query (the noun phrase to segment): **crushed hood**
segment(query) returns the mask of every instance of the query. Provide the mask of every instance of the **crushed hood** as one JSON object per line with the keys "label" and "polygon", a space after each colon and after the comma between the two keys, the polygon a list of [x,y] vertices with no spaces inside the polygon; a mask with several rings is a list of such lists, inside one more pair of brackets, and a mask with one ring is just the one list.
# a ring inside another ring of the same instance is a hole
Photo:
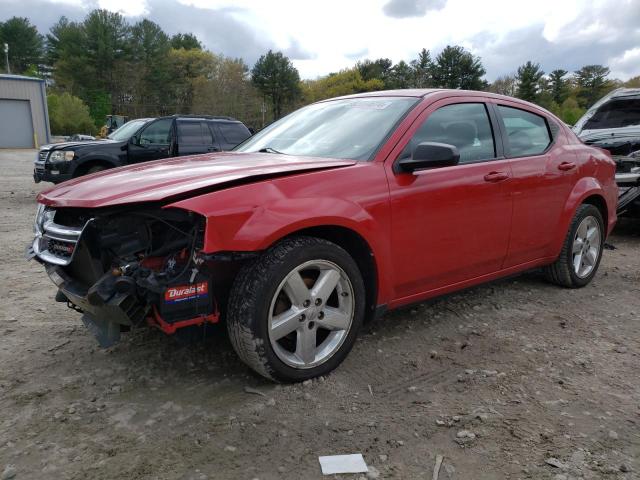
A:
{"label": "crushed hood", "polygon": [[104,171],[64,182],[53,188],[39,194],[38,202],[56,207],[94,208],[144,202],[152,202],[168,200],[192,192],[198,192],[219,187],[232,182],[258,180],[262,178],[313,170],[343,167],[356,164],[354,160],[338,160],[263,153],[241,153],[226,152],[153,161]]}

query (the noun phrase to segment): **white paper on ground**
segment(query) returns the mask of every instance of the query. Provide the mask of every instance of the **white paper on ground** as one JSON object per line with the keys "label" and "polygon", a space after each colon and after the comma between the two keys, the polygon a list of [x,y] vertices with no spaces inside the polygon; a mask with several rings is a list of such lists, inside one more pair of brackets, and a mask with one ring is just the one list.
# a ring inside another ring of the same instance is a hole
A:
{"label": "white paper on ground", "polygon": [[362,454],[352,454],[348,455],[319,456],[319,460],[323,475],[327,475],[345,473],[364,473],[368,472],[368,468],[363,458]]}

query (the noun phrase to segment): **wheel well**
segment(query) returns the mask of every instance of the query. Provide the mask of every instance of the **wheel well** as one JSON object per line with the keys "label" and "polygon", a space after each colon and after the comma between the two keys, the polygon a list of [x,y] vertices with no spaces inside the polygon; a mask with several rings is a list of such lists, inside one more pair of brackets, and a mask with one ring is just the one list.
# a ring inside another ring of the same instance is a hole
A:
{"label": "wheel well", "polygon": [[374,316],[377,304],[378,282],[378,276],[376,264],[372,249],[363,237],[354,231],[345,227],[335,226],[320,226],[318,227],[313,227],[293,232],[289,236],[303,235],[321,238],[329,241],[338,245],[349,253],[358,266],[362,275],[366,292],[366,312],[365,321],[371,320]]}
{"label": "wheel well", "polygon": [[604,224],[605,233],[608,227],[608,211],[606,203],[603,197],[599,195],[592,195],[584,199],[583,204],[589,204],[595,206],[600,212],[602,216]]}
{"label": "wheel well", "polygon": [[97,166],[101,166],[106,169],[115,167],[113,164],[105,160],[88,160],[77,167],[74,172],[73,177],[78,177],[86,174],[92,168]]}

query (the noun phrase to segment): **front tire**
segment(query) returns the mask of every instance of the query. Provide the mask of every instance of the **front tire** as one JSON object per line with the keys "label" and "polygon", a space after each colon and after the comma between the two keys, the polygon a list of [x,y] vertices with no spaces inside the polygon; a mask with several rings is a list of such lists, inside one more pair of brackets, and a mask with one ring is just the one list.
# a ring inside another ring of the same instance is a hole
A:
{"label": "front tire", "polygon": [[603,217],[598,208],[589,204],[583,204],[577,210],[572,221],[559,257],[554,263],[546,268],[546,276],[552,283],[569,288],[581,288],[590,283],[597,271],[602,255],[605,237]]}
{"label": "front tire", "polygon": [[105,167],[101,165],[97,165],[92,167],[87,170],[87,174],[91,174],[99,172],[106,170],[106,167]]}
{"label": "front tire", "polygon": [[329,373],[341,363],[352,348],[363,321],[365,309],[365,290],[361,274],[353,258],[338,245],[319,238],[302,236],[285,239],[268,250],[256,260],[241,269],[232,287],[228,305],[227,320],[228,330],[232,345],[239,356],[250,368],[269,379],[286,382],[298,382]]}

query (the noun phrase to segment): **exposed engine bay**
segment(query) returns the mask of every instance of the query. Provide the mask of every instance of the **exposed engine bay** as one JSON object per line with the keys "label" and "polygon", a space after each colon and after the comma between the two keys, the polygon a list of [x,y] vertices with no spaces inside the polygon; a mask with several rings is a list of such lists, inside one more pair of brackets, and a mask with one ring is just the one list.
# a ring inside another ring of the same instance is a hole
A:
{"label": "exposed engine bay", "polygon": [[219,312],[213,289],[215,258],[200,253],[206,220],[198,214],[178,209],[146,208],[119,208],[88,210],[73,208],[52,209],[39,205],[34,228],[36,237],[27,255],[45,264],[48,275],[59,288],[56,299],[81,312],[83,321],[96,337],[101,345],[106,347],[119,340],[121,331],[144,325],[152,325],[170,334],[183,327],[218,322]]}

